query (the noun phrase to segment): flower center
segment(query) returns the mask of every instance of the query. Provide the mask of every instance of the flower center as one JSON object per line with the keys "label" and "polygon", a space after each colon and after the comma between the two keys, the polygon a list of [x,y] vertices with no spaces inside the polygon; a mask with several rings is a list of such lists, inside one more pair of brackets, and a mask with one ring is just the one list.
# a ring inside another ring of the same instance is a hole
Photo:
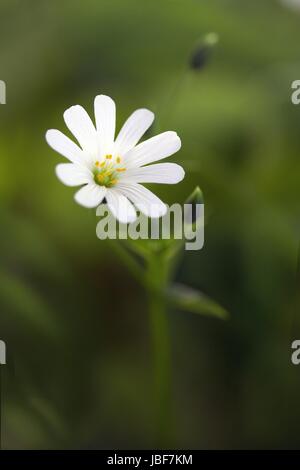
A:
{"label": "flower center", "polygon": [[119,177],[122,172],[126,171],[126,168],[122,164],[122,160],[120,156],[114,157],[109,154],[104,157],[101,161],[96,161],[94,171],[93,170],[94,175],[94,179],[95,183],[101,186],[104,186],[108,188],[113,187],[118,181]]}

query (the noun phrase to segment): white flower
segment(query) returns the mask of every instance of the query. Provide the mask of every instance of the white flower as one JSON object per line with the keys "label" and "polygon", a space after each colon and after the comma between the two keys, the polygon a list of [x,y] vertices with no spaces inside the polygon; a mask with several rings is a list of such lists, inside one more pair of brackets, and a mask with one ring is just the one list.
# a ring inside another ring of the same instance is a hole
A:
{"label": "white flower", "polygon": [[110,210],[119,221],[124,223],[133,222],[136,218],[136,212],[135,207],[149,217],[160,217],[166,213],[166,206],[160,199],[139,183],[155,183],[176,184],[184,178],[184,171],[181,166],[173,163],[150,164],[170,156],[181,148],[181,142],[176,132],[167,131],[136,145],[143,135],[151,125],[154,119],[154,114],[146,109],[138,109],[128,118],[115,140],[116,111],[115,102],[109,97],[101,94],[95,98],[94,104],[96,128],[85,110],[79,105],[73,106],[65,111],[64,116],[65,123],[78,142],[79,146],[58,130],[48,130],[46,134],[46,140],[53,149],[68,159],[71,163],[57,164],[56,173],[59,179],[67,186],[83,186],[75,193],[75,200],[80,204],[86,207],[91,208],[98,206],[105,198]]}

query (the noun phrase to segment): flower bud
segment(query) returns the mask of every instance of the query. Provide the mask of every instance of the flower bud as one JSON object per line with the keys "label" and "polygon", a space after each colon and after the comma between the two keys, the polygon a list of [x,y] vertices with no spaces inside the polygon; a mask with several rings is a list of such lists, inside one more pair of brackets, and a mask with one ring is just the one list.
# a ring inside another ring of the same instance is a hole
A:
{"label": "flower bud", "polygon": [[218,40],[218,35],[215,33],[208,33],[198,45],[191,56],[190,61],[190,68],[194,70],[201,70],[207,63],[210,59],[213,47],[217,44]]}
{"label": "flower bud", "polygon": [[197,220],[197,218],[199,215],[197,212],[197,205],[204,204],[204,201],[203,194],[199,186],[197,186],[185,202],[185,208],[189,208],[188,213],[185,214],[185,222],[194,224]]}

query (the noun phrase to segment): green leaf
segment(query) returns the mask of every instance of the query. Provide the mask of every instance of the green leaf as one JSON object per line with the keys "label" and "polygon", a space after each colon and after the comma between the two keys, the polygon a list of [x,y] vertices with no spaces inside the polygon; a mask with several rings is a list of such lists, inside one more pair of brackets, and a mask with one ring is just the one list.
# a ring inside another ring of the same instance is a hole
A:
{"label": "green leaf", "polygon": [[199,186],[197,186],[185,202],[185,209],[189,208],[189,210],[187,214],[185,210],[185,217],[184,224],[186,228],[190,230],[195,230],[196,228],[197,222],[196,215],[197,217],[196,207],[204,204],[204,201],[203,194]]}
{"label": "green leaf", "polygon": [[199,186],[196,186],[196,187],[192,193],[190,195],[185,202],[185,204],[203,204],[204,202],[203,194]]}
{"label": "green leaf", "polygon": [[203,315],[216,317],[222,319],[227,319],[229,316],[228,312],[225,309],[212,299],[199,291],[180,284],[175,284],[168,289],[167,296],[168,301],[175,307],[181,310],[189,312]]}

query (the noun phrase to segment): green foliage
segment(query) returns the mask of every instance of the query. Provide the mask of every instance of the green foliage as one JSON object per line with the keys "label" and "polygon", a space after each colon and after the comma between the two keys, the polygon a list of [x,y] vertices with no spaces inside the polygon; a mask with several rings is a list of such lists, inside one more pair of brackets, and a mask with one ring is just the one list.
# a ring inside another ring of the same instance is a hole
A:
{"label": "green foliage", "polygon": [[200,292],[196,290],[183,285],[178,284],[174,284],[167,292],[167,297],[171,305],[183,311],[188,312],[210,316],[222,319],[228,319],[228,314],[225,309],[216,302],[207,296]]}

